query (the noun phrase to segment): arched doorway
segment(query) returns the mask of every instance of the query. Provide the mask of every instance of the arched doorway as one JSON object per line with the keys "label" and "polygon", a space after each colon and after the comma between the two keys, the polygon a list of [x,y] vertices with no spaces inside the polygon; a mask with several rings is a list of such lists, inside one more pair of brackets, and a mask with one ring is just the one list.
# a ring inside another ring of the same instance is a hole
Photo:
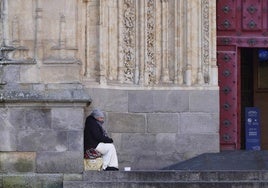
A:
{"label": "arched doorway", "polygon": [[[217,59],[219,70],[220,102],[220,138],[221,150],[229,150],[244,149],[244,108],[249,105],[259,107],[261,112],[261,131],[263,136],[268,132],[268,120],[263,114],[268,111],[265,104],[268,103],[268,89],[260,85],[260,74],[265,75],[266,68],[262,69],[259,65],[258,52],[259,48],[268,48],[268,0],[262,0],[254,1],[250,0],[217,0]],[[268,149],[268,142],[265,136],[261,137],[261,149]],[[267,79],[264,77],[263,83]],[[250,85],[245,86],[246,82]]]}

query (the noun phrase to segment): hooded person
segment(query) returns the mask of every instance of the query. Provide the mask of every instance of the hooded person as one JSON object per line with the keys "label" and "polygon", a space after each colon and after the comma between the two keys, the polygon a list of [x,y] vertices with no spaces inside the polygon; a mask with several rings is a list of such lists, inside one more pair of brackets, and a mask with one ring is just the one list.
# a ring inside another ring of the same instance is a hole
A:
{"label": "hooded person", "polygon": [[108,136],[107,133],[103,127],[104,119],[104,115],[102,111],[98,109],[94,109],[92,112],[86,119],[84,131],[84,152],[89,149],[93,148],[95,149],[102,154],[103,162],[103,170],[118,170],[118,160],[116,150],[113,143],[113,139]]}

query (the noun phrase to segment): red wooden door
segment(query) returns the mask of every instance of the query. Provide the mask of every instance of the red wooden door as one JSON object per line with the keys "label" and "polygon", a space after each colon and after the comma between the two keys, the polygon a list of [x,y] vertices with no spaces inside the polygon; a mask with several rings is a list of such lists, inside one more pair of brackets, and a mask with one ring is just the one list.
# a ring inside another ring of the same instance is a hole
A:
{"label": "red wooden door", "polygon": [[217,55],[219,71],[219,75],[220,97],[220,141],[222,149],[235,149],[239,148],[239,143],[240,143],[238,134],[240,134],[239,130],[238,121],[238,105],[237,100],[238,96],[237,77],[237,61],[236,46],[219,46],[218,49]]}
{"label": "red wooden door", "polygon": [[219,70],[220,101],[220,142],[222,150],[233,149],[240,149],[241,143],[241,125],[241,115],[240,111],[241,105],[240,103],[241,99],[240,92],[240,49],[247,47],[253,48],[268,47],[268,12],[267,8],[268,2],[267,0],[217,0],[217,59]]}

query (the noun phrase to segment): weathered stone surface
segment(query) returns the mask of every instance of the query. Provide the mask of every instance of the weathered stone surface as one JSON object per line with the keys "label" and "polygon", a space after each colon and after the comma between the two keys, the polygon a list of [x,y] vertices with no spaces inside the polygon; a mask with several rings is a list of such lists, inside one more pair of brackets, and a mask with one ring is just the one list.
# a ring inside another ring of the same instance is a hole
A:
{"label": "weathered stone surface", "polygon": [[[127,134],[122,134],[121,141],[120,150],[124,152],[124,153],[128,153],[130,155],[135,155],[133,156],[139,157],[141,153],[146,152],[146,154],[151,155],[151,156],[154,155],[157,147],[156,142],[156,136],[152,134],[146,134],[136,133],[130,134],[132,133],[125,133]],[[139,153],[139,155],[136,154]]]}
{"label": "weathered stone surface", "polygon": [[190,96],[189,104],[191,113],[192,112],[203,112],[214,113],[218,113],[219,111],[219,95],[218,90],[202,90],[200,91],[191,91]]}
{"label": "weathered stone surface", "polygon": [[143,114],[125,113],[107,113],[108,122],[107,122],[109,125],[109,131],[111,131],[113,133],[145,133],[146,122],[145,115]]}
{"label": "weathered stone surface", "polygon": [[51,112],[52,114],[52,128],[58,130],[82,130],[84,127],[84,113],[82,108],[53,108]]}
{"label": "weathered stone surface", "polygon": [[210,152],[219,152],[217,145],[219,144],[219,139],[216,133],[204,134],[185,134],[169,133],[147,134],[134,134],[118,133],[116,134],[112,134],[115,142],[115,145],[119,154],[119,161],[120,165],[125,166],[131,166],[138,169],[151,169],[153,165],[155,170],[156,169],[170,165],[178,162],[179,161],[185,160],[203,153],[204,149]]}
{"label": "weathered stone surface", "polygon": [[56,131],[51,130],[47,131],[20,131],[17,138],[18,142],[17,144],[19,152],[20,151],[67,151],[68,149],[68,132],[64,131]]}
{"label": "weathered stone surface", "polygon": [[35,172],[36,163],[35,165],[36,156],[35,152],[0,152],[0,160],[1,168],[0,172],[9,173],[31,173]]}
{"label": "weathered stone surface", "polygon": [[164,113],[173,112],[182,112],[189,111],[189,95],[188,91],[170,90],[159,90],[153,91],[150,90],[146,91],[129,91],[129,112],[145,112],[149,113],[156,112],[166,112]]}
{"label": "weathered stone surface", "polygon": [[11,109],[13,108],[9,109],[9,115],[8,120],[14,129],[20,130],[22,129],[26,129],[28,128],[28,124],[26,122],[25,117],[25,113],[26,109]]}
{"label": "weathered stone surface", "polygon": [[128,110],[128,95],[127,91],[123,90],[109,89],[101,89],[96,88],[92,89],[89,89],[88,91],[93,100],[92,104],[89,106],[92,108],[97,108],[101,109],[105,111],[122,112],[127,112]]}
{"label": "weathered stone surface", "polygon": [[83,131],[69,131],[68,134],[68,150],[71,151],[83,151],[83,135],[84,137]]}
{"label": "weathered stone surface", "polygon": [[52,66],[47,65],[43,65],[40,70],[41,81],[43,82],[56,83],[63,82],[61,83],[79,82],[79,66],[75,65],[67,65],[63,66],[59,65],[50,65]]}
{"label": "weathered stone surface", "polygon": [[0,188],[62,188],[63,186],[63,175],[61,174],[4,174],[6,175],[0,176]]}
{"label": "weathered stone surface", "polygon": [[13,102],[52,102],[71,103],[75,102],[80,103],[86,103],[91,102],[91,99],[87,93],[82,89],[58,89],[41,91],[35,90],[22,90],[18,89],[16,90],[8,89],[4,89],[6,90],[0,90],[0,102],[6,102],[4,103]]}
{"label": "weathered stone surface", "polygon": [[177,134],[175,133],[172,134],[168,133],[158,133],[155,138],[156,150],[154,151],[160,155],[164,155],[169,154],[167,155],[172,155],[172,153],[176,151],[176,147],[177,148],[179,143],[177,141]]}
{"label": "weathered stone surface", "polygon": [[15,175],[11,176],[3,176],[3,187],[6,188],[24,188],[35,188],[35,176],[33,175]]}
{"label": "weathered stone surface", "polygon": [[11,131],[0,131],[0,151],[16,151],[17,146],[16,133],[17,132]]}
{"label": "weathered stone surface", "polygon": [[49,109],[25,109],[18,108],[14,109],[10,109],[9,116],[9,120],[13,127],[19,130],[23,129],[23,130],[27,129],[28,130],[43,130],[50,129],[51,127],[51,113]]}
{"label": "weathered stone surface", "polygon": [[63,186],[63,175],[61,174],[36,174],[36,183],[35,188],[62,188]]}
{"label": "weathered stone surface", "polygon": [[76,181],[83,180],[83,175],[81,174],[64,174],[63,176],[63,180],[66,181]]}
{"label": "weathered stone surface", "polygon": [[176,151],[180,153],[184,153],[186,155],[185,158],[186,159],[192,156],[192,157],[202,153],[205,151],[210,152],[219,152],[219,147],[217,147],[219,144],[219,138],[217,133],[212,133],[208,134],[205,133],[201,134],[178,134],[176,137],[176,142],[177,146]]}
{"label": "weathered stone surface", "polygon": [[169,113],[152,113],[154,114],[149,114],[147,115],[148,127],[148,133],[176,133],[178,132],[179,118],[178,114],[174,113],[173,114]]}
{"label": "weathered stone surface", "polygon": [[154,104],[153,91],[149,92],[150,91],[129,91],[128,98],[128,104],[129,102],[128,111],[131,112],[141,112],[139,113],[146,112],[154,112]]}
{"label": "weathered stone surface", "polygon": [[4,72],[2,79],[3,82],[10,83],[14,83],[19,82],[20,78],[20,66],[8,65],[10,66],[5,66],[3,73]]}
{"label": "weathered stone surface", "polygon": [[21,66],[20,78],[21,82],[26,83],[40,83],[41,81],[40,73],[40,69],[39,68],[35,66],[30,65],[26,66],[28,65],[24,66]]}
{"label": "weathered stone surface", "polygon": [[84,170],[83,163],[83,151],[78,152],[76,151],[74,152],[37,152],[37,172],[40,173],[80,173]]}
{"label": "weathered stone surface", "polygon": [[43,109],[32,109],[25,111],[25,118],[26,124],[29,126],[26,128],[30,128],[29,127],[34,130],[42,129],[46,129],[51,128],[51,110]]}
{"label": "weathered stone surface", "polygon": [[157,91],[153,91],[154,103],[154,112],[162,112],[166,113],[173,112],[182,112],[189,111],[189,91],[179,90],[159,90]]}
{"label": "weathered stone surface", "polygon": [[189,134],[193,133],[194,134],[213,133],[211,134],[219,132],[219,128],[218,124],[219,118],[219,114],[215,113],[211,114],[207,113],[182,113],[180,114],[181,120],[179,125],[180,127],[181,133]]}

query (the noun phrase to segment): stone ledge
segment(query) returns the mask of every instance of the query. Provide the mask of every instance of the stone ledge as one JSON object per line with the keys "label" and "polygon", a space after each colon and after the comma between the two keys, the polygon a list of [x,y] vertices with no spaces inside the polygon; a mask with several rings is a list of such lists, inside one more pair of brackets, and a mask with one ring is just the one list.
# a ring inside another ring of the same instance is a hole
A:
{"label": "stone ledge", "polygon": [[50,187],[57,188],[62,188],[63,186],[63,174],[39,174],[33,173],[29,174],[25,173],[23,174],[5,174],[1,175],[0,173],[0,187],[10,188],[13,187],[20,188],[18,187],[25,188],[46,188]]}
{"label": "stone ledge", "polygon": [[16,102],[60,102],[64,103],[69,102],[84,103],[89,103],[93,100],[91,98],[85,90],[81,89],[68,89],[70,90],[62,89],[57,89],[53,90],[36,91],[32,90],[4,90],[0,91],[0,103],[5,103],[5,102],[9,103]]}

